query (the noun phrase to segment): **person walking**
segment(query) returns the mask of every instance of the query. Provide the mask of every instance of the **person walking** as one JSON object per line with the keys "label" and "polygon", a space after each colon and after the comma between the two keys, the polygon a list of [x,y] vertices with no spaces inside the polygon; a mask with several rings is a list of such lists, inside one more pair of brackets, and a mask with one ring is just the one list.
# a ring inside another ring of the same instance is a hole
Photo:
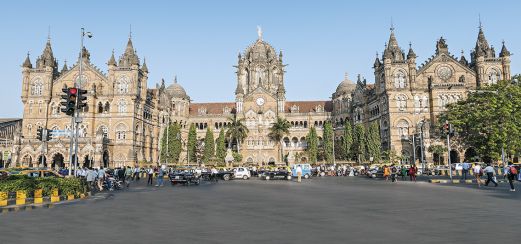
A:
{"label": "person walking", "polygon": [[411,165],[410,169],[409,167],[409,172],[408,172],[410,179],[410,181],[412,181],[416,182],[416,175],[417,169],[415,165]]}
{"label": "person walking", "polygon": [[297,182],[300,183],[301,183],[302,172],[302,168],[301,165],[297,165],[296,169],[297,177]]}
{"label": "person walking", "polygon": [[487,168],[486,166],[484,170],[483,170],[486,175],[487,175],[487,179],[485,183],[485,186],[489,186],[487,185],[491,182],[493,182],[495,185],[496,188],[498,185],[494,178],[495,178],[495,172],[493,167],[489,164],[487,164]]}
{"label": "person walking", "polygon": [[470,164],[466,161],[464,161],[462,165],[462,178],[460,179],[465,180],[467,179],[467,175],[469,171],[470,167]]}
{"label": "person walking", "polygon": [[473,173],[476,179],[477,185],[478,183],[478,188],[481,187],[482,182],[481,178],[483,175],[483,170],[480,164],[479,163],[475,163],[477,164],[473,167]]}
{"label": "person walking", "polygon": [[157,184],[155,185],[156,187],[163,186],[163,180],[164,172],[163,167],[164,165],[160,167],[158,167]]}
{"label": "person walking", "polygon": [[133,177],[133,172],[132,168],[129,167],[131,166],[127,166],[125,169],[124,167],[125,173],[126,186],[129,187],[130,181],[133,180],[132,175]]}
{"label": "person walking", "polygon": [[390,170],[388,166],[386,165],[385,164],[383,171],[384,174],[383,175],[386,181],[390,180],[389,179],[390,174]]}
{"label": "person walking", "polygon": [[103,183],[105,179],[105,171],[103,167],[99,167],[101,168],[97,171],[98,185],[98,187],[100,191],[103,191]]}
{"label": "person walking", "polygon": [[150,165],[147,170],[147,185],[153,185],[153,175],[154,171],[152,167]]}
{"label": "person walking", "polygon": [[515,191],[514,185],[513,182],[516,178],[518,174],[518,172],[517,168],[513,165],[512,166],[512,162],[509,162],[508,165],[508,169],[507,178],[510,185],[510,191]]}
{"label": "person walking", "polygon": [[401,175],[402,181],[405,181],[406,180],[407,172],[408,171],[406,167],[402,165],[401,168]]}
{"label": "person walking", "polygon": [[397,169],[394,165],[391,165],[390,172],[391,170],[391,182],[396,182],[397,180],[397,176],[396,178],[398,170]]}
{"label": "person walking", "polygon": [[93,168],[88,168],[88,169],[86,173],[87,190],[89,193],[92,192],[92,187],[93,189],[94,182],[96,178],[96,172],[91,169]]}

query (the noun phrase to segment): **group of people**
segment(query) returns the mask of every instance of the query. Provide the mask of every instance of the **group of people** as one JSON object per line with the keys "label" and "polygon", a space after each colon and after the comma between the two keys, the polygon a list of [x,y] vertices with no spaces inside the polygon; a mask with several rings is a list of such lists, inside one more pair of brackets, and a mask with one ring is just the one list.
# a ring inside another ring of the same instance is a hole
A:
{"label": "group of people", "polygon": [[[495,168],[491,164],[487,164],[487,166],[483,168],[480,164],[476,164],[472,169],[472,171],[476,179],[479,188],[483,184],[482,177],[486,175],[486,180],[483,186],[488,186],[492,182],[497,188],[498,184]],[[510,187],[510,191],[515,191],[514,182],[517,180],[521,181],[521,175],[517,167],[512,164],[513,163],[509,161],[508,166],[504,167],[504,177],[508,180]],[[463,167],[462,172],[462,176],[465,180],[470,168],[470,164],[465,162],[462,166]]]}
{"label": "group of people", "polygon": [[418,168],[414,165],[413,165],[408,168],[402,166],[394,165],[394,164],[390,166],[385,165],[383,168],[383,174],[384,178],[386,181],[391,180],[391,182],[396,182],[398,178],[398,176],[401,176],[402,181],[406,181],[406,176],[409,176],[410,181],[412,181],[416,182],[416,175],[418,171]]}

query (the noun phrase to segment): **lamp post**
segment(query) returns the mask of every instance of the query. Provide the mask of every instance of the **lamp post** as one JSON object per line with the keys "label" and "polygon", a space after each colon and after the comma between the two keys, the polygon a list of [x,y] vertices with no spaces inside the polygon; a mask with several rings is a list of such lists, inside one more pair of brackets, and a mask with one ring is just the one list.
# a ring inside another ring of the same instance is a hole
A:
{"label": "lamp post", "polygon": [[[76,171],[78,162],[78,158],[77,154],[78,150],[78,134],[79,124],[83,122],[79,117],[79,111],[76,107],[74,115],[72,119],[71,127],[75,124],[73,137],[71,135],[71,146],[74,142],[74,170],[76,176]],[[78,78],[75,82],[75,86],[78,90],[81,89],[83,72],[83,52],[84,46],[83,44],[84,40],[85,35],[89,38],[93,37],[91,32],[85,32],[85,28],[81,28],[80,48],[79,63],[79,71]],[[79,100],[80,96],[76,96],[76,106],[82,101]],[[70,152],[70,159],[71,165],[73,161],[73,154]],[[69,176],[71,174],[72,164],[69,172]],[[72,146],[71,151],[72,153]]]}

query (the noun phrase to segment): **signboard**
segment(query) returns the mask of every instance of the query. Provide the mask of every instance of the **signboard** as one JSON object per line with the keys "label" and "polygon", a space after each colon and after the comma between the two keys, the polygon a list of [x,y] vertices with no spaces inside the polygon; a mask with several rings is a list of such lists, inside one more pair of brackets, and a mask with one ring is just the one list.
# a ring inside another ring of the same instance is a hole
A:
{"label": "signboard", "polygon": [[2,158],[4,161],[8,160],[10,155],[10,152],[8,151],[3,151]]}
{"label": "signboard", "polygon": [[69,137],[71,132],[68,130],[52,130],[51,135],[53,138],[60,137]]}

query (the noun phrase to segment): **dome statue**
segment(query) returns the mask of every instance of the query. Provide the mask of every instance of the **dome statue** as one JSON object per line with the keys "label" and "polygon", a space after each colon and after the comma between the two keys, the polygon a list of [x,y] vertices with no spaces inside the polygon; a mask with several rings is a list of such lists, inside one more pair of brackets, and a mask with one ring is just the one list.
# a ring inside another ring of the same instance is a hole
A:
{"label": "dome statue", "polygon": [[177,77],[175,77],[174,82],[174,83],[168,86],[166,90],[170,95],[171,97],[176,98],[189,99],[184,88],[179,84],[177,82]]}

